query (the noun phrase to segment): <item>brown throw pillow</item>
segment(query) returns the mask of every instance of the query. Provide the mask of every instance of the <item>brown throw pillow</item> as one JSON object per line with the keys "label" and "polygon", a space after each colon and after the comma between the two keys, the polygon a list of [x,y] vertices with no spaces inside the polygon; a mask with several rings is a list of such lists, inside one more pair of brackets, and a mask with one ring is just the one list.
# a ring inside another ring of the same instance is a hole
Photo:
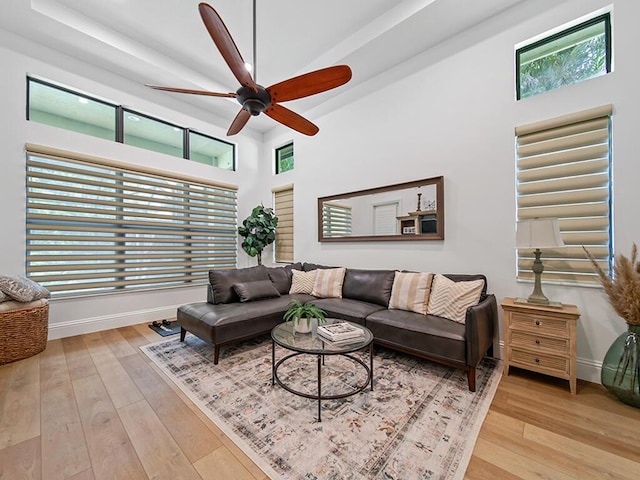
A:
{"label": "brown throw pillow", "polygon": [[280,297],[281,295],[270,280],[260,280],[262,281],[257,281],[238,283],[234,284],[233,287],[241,302],[248,302],[263,299]]}

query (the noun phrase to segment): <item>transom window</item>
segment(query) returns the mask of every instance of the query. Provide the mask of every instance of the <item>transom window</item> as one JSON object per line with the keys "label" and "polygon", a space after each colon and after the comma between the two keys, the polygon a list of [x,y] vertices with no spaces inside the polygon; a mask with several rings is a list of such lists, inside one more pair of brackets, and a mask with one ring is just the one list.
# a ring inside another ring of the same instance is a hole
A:
{"label": "transom window", "polygon": [[288,171],[293,170],[294,166],[294,148],[293,143],[291,143],[275,149],[276,174],[282,173]]}
{"label": "transom window", "polygon": [[610,14],[607,13],[516,50],[516,87],[518,100],[609,73],[611,69],[611,35]]}

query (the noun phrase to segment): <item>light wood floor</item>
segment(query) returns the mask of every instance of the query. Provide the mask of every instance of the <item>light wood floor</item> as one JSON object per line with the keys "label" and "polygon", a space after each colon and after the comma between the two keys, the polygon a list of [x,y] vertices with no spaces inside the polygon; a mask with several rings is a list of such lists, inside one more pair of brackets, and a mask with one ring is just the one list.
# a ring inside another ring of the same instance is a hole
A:
{"label": "light wood floor", "polygon": [[[27,479],[175,479],[260,480],[268,478],[153,365],[137,347],[161,339],[144,324],[97,333],[51,341],[44,352],[37,356],[0,367],[0,479],[18,480]],[[598,385],[579,381],[577,396],[570,396],[566,382],[519,371],[502,380],[479,437],[465,478],[469,480],[528,479],[637,479],[640,474],[640,410],[622,404]]]}

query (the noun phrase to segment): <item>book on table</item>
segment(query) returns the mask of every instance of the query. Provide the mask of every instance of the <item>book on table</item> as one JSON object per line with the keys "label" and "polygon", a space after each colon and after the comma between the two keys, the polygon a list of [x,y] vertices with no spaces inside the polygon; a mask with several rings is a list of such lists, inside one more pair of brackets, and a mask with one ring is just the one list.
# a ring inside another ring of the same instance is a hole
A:
{"label": "book on table", "polygon": [[332,341],[343,341],[359,337],[364,336],[364,332],[362,329],[345,322],[339,322],[325,325],[319,325],[317,329],[318,334]]}

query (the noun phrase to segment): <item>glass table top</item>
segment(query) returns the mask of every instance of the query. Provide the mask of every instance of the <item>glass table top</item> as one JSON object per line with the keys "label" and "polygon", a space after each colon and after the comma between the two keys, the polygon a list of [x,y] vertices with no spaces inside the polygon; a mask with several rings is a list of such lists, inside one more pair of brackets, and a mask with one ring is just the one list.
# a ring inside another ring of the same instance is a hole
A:
{"label": "glass table top", "polygon": [[[274,342],[279,345],[292,351],[315,354],[324,354],[328,355],[354,352],[368,346],[373,340],[373,335],[371,331],[365,327],[351,322],[346,322],[364,331],[364,335],[356,337],[347,341],[339,342],[333,342],[317,334],[317,322],[314,318],[312,321],[312,331],[308,333],[299,333],[294,331],[293,322],[285,322],[278,325],[272,330],[271,335]],[[345,322],[345,320],[327,318],[325,323],[328,324],[332,323]]]}

